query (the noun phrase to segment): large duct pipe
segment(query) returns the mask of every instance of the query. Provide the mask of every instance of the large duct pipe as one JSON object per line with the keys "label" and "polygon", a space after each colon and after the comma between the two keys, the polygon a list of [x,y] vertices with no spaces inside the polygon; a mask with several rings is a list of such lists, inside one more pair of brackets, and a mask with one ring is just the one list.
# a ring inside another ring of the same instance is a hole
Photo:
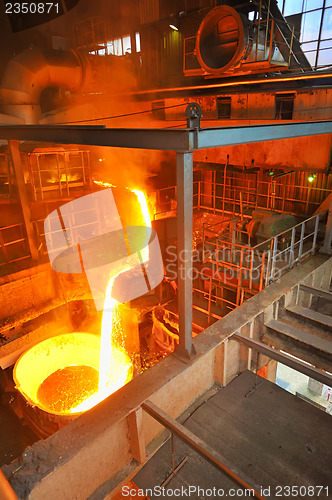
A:
{"label": "large duct pipe", "polygon": [[[214,76],[220,75],[228,72],[240,69],[243,64],[246,64],[245,71],[250,71],[253,63],[273,60],[274,64],[287,65],[279,49],[278,45],[274,40],[271,45],[266,37],[267,33],[265,23],[263,23],[261,29],[259,24],[251,22],[244,16],[231,7],[226,5],[222,5],[214,8],[204,18],[198,30],[196,40],[196,50],[197,58],[203,70],[208,74]],[[263,71],[265,66],[260,66]]]}
{"label": "large duct pipe", "polygon": [[234,9],[226,5],[222,5],[214,8],[206,15],[201,24],[198,31],[196,41],[196,51],[198,60],[202,68],[208,73],[216,74],[227,70],[241,60],[246,52],[249,42],[249,35],[248,20]]}
{"label": "large duct pipe", "polygon": [[24,119],[27,124],[37,124],[41,113],[40,106],[40,97],[43,90],[48,87],[56,87],[68,89],[73,92],[77,92],[83,86],[85,79],[83,62],[80,55],[73,51],[61,51],[49,50],[45,51],[35,48],[30,48],[21,53],[10,61],[7,65],[0,87],[0,101],[3,112],[9,115]]}

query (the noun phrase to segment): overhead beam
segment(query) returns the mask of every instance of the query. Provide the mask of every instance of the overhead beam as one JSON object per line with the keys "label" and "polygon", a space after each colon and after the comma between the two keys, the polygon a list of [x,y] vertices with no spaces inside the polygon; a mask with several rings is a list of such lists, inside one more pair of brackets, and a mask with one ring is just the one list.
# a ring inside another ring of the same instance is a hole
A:
{"label": "overhead beam", "polygon": [[131,148],[161,150],[188,151],[193,149],[194,134],[194,130],[178,129],[163,129],[105,128],[104,126],[52,125],[0,125],[0,139],[8,140],[13,139],[23,141],[41,142],[67,144],[93,145],[126,148]]}
{"label": "overhead beam", "polygon": [[318,135],[332,133],[332,121],[329,120],[325,121],[317,121],[284,123],[257,125],[221,127],[200,129],[197,135],[197,149],[203,149],[222,146],[227,146],[268,141],[314,135]]}
{"label": "overhead beam", "polygon": [[147,400],[142,405],[143,410],[165,427],[170,430],[180,438],[185,444],[189,445],[192,449],[200,454],[203,458],[207,459],[214,465],[225,473],[229,477],[244,488],[244,489],[253,491],[257,499],[266,500],[259,492],[261,491],[261,486],[254,484],[253,480],[249,478],[225,457],[215,450],[200,438],[178,422],[149,400]]}
{"label": "overhead beam", "polygon": [[34,125],[0,125],[0,139],[40,142],[50,142],[64,144],[76,144],[159,150],[171,150],[179,152],[193,151],[197,149],[203,149],[291,138],[332,133],[332,121],[315,121],[305,122],[301,122],[240,126],[193,129],[160,129],[106,128],[102,126]]}
{"label": "overhead beam", "polygon": [[325,372],[307,364],[285,353],[283,353],[261,342],[248,337],[242,333],[236,332],[228,339],[237,341],[246,346],[253,349],[266,356],[277,361],[322,383],[329,386],[332,386],[332,376]]}

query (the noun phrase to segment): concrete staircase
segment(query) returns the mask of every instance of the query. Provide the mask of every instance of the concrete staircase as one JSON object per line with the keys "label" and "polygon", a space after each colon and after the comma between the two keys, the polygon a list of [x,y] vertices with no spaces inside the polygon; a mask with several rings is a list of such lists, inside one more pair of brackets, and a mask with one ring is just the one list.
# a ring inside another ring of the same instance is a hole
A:
{"label": "concrete staircase", "polygon": [[[305,285],[300,285],[300,289],[304,294],[308,307],[296,304],[284,307],[279,310],[276,318],[265,322],[265,327],[264,342],[278,349],[282,350],[303,360],[321,369],[332,372],[332,293]],[[309,300],[307,294],[311,294],[311,300]]]}

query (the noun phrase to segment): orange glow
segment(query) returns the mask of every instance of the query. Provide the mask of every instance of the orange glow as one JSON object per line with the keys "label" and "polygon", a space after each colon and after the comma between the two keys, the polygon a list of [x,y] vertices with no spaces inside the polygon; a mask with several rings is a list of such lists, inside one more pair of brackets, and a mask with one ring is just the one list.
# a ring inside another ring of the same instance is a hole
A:
{"label": "orange glow", "polygon": [[[119,302],[111,296],[115,278],[131,267],[127,266],[111,278],[106,291],[102,324],[101,339],[100,364],[99,373],[99,392],[104,393],[108,396],[108,382],[111,374],[114,369],[113,355],[114,351],[114,339],[116,332],[122,329],[121,320],[119,313]],[[142,191],[126,188],[133,192],[136,196],[139,203],[144,223],[147,227],[151,226],[150,216],[145,195]],[[149,257],[148,241],[142,252],[143,262],[147,261]],[[101,183],[94,181],[106,187],[116,187],[106,183]]]}
{"label": "orange glow", "polygon": [[82,179],[82,177],[80,175],[76,174],[62,173],[60,177],[55,175],[49,178],[47,181],[48,182],[53,184],[61,182],[72,182],[77,181]]}
{"label": "orange glow", "polygon": [[94,183],[101,186],[108,188],[114,187],[116,186],[112,184],[107,182],[94,180]]}
{"label": "orange glow", "polygon": [[134,189],[131,190],[137,195],[138,201],[140,205],[143,217],[144,223],[147,227],[151,227],[151,223],[149,211],[146,198],[144,193],[141,191]]}
{"label": "orange glow", "polygon": [[[60,415],[78,414],[87,411],[131,380],[133,373],[133,362],[125,351],[126,332],[124,330],[121,317],[121,305],[116,299],[112,298],[112,289],[116,277],[130,269],[138,261],[134,259],[131,264],[129,256],[126,263],[110,277],[105,296],[101,333],[101,337],[86,333],[69,333],[48,339],[31,348],[22,355],[17,362],[14,369],[14,379],[16,386],[29,402],[45,411]],[[142,191],[126,188],[137,196],[136,210],[128,216],[133,225],[150,227],[151,224],[146,197]],[[88,392],[92,385],[92,381],[87,379],[86,388],[84,384],[84,373],[92,373],[91,369],[84,372],[84,367],[90,367],[98,371],[98,381],[96,393],[94,388]],[[141,253],[144,263],[149,257],[148,241],[143,240]],[[63,394],[63,387],[54,385],[58,377],[66,388],[67,393]],[[63,381],[66,373],[82,377]],[[53,388],[55,394],[50,394],[45,388]],[[37,392],[45,381],[44,390]],[[111,184],[103,183],[104,187],[111,187]],[[65,370],[69,367],[78,367],[71,370]],[[140,207],[140,211],[137,206],[137,200]]]}
{"label": "orange glow", "polygon": [[[49,406],[45,405],[45,401],[38,399],[38,390],[43,382],[52,374],[58,371],[71,366],[86,366],[99,370],[101,340],[99,336],[90,333],[80,332],[74,332],[49,338],[32,347],[23,353],[15,364],[13,375],[16,388],[22,393],[25,398],[31,405],[36,406],[46,412],[50,412]],[[65,411],[52,411],[53,414],[62,415],[78,414],[91,408],[107,396],[121,387],[132,378],[133,368],[130,359],[122,349],[118,348],[112,352],[113,366],[108,385],[108,391],[106,395],[100,393],[99,391],[81,403]],[[68,394],[63,394],[62,399],[66,400]],[[75,391],[75,385],[72,390]]]}
{"label": "orange glow", "polygon": [[[151,219],[153,219],[154,211],[154,207],[150,203],[151,200],[148,201],[144,192],[133,188],[125,187],[124,189],[135,193],[137,197],[140,204],[144,223],[147,227],[151,227]],[[112,187],[116,188],[117,186],[111,183],[103,181],[95,180],[93,182],[97,185],[107,188],[112,188]]]}

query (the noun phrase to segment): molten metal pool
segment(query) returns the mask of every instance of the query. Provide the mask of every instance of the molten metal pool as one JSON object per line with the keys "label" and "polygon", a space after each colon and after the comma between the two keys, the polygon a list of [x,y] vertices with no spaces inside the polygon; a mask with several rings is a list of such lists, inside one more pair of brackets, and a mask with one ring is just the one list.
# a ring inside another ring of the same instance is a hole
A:
{"label": "molten metal pool", "polygon": [[110,369],[105,387],[101,388],[99,382],[100,348],[101,341],[99,336],[88,333],[77,332],[56,336],[43,341],[27,350],[18,360],[15,365],[13,374],[16,387],[30,404],[37,407],[46,412],[58,415],[71,415],[81,413],[91,408],[131,380],[133,373],[133,366],[131,360],[123,350],[112,346],[112,359]]}
{"label": "molten metal pool", "polygon": [[[125,334],[121,317],[120,304],[112,295],[112,288],[116,277],[136,266],[136,252],[132,261],[130,261],[130,251],[126,263],[119,261],[119,270],[112,269],[105,295],[104,309],[102,323],[101,337],[88,333],[75,332],[57,336],[43,341],[27,350],[18,360],[14,368],[13,376],[16,387],[30,405],[52,415],[65,416],[76,415],[88,410],[130,381],[133,375],[133,364],[130,358],[118,344],[125,345],[124,339]],[[123,212],[127,214],[127,219],[123,222],[125,226],[132,226],[139,225],[151,227],[149,212],[145,194],[141,191],[125,188],[122,203],[127,208]],[[140,245],[143,262],[149,261],[149,232],[145,234],[145,239]],[[127,240],[128,249],[131,248]],[[133,208],[128,211],[128,206]]]}

